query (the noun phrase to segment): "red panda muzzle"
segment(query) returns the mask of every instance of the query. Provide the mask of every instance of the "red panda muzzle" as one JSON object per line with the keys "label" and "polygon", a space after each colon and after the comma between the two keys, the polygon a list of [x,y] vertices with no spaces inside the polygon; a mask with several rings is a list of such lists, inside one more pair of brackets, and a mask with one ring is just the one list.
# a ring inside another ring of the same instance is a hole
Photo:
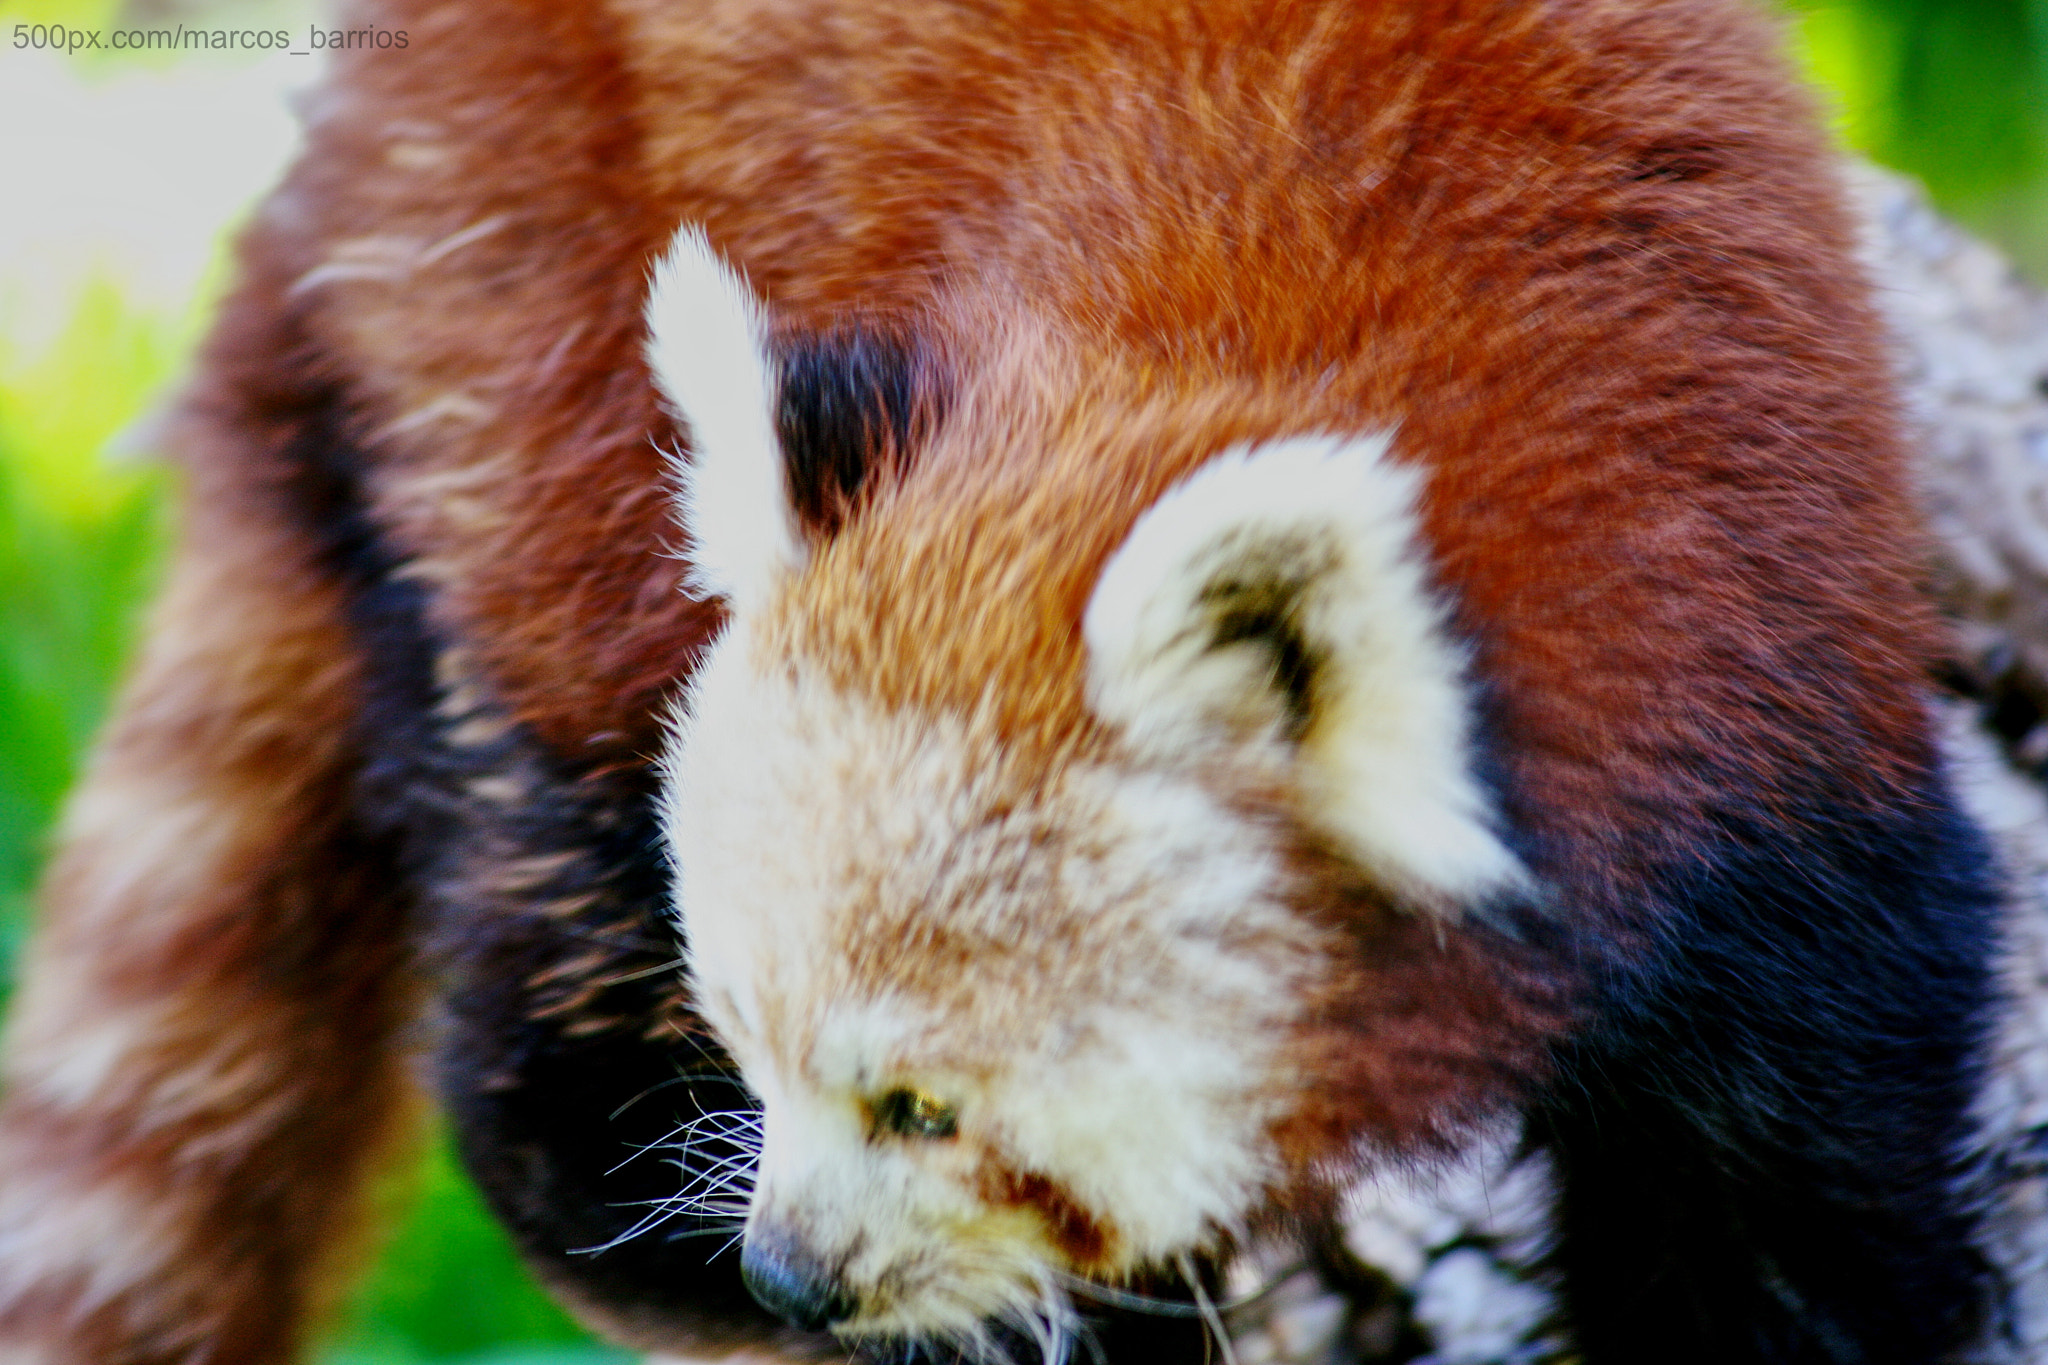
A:
{"label": "red panda muzzle", "polygon": [[749,1235],[742,1254],[741,1273],[749,1292],[765,1308],[801,1331],[817,1331],[854,1314],[858,1305],[836,1282],[830,1269],[801,1250],[789,1238],[777,1239]]}

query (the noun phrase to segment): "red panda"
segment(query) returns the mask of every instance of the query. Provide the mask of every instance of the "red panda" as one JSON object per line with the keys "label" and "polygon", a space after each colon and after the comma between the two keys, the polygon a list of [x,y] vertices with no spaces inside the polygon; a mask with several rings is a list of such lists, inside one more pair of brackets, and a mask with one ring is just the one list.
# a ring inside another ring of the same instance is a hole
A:
{"label": "red panda", "polygon": [[1200,1330],[1116,1307],[1183,1277],[1198,1304],[1229,1256],[1259,1238],[1318,1237],[1354,1184],[1513,1133],[1557,1169],[1554,1268],[1585,1361],[1936,1362],[1995,1320],[1965,1152],[1991,1006],[1997,891],[1983,843],[1950,796],[1926,703],[1935,627],[1918,591],[1892,395],[1825,150],[1758,17],[1737,0],[1030,0],[606,0],[359,3],[346,23],[408,34],[404,52],[343,52],[307,109],[307,152],[261,211],[174,431],[190,487],[182,547],[123,703],[70,813],[11,1030],[0,1132],[0,1341],[22,1361],[291,1360],[348,1260],[370,1175],[405,1129],[415,1039],[471,1169],[543,1278],[594,1324],[643,1349],[1065,1356],[1081,1340],[1111,1359],[1198,1358]]}

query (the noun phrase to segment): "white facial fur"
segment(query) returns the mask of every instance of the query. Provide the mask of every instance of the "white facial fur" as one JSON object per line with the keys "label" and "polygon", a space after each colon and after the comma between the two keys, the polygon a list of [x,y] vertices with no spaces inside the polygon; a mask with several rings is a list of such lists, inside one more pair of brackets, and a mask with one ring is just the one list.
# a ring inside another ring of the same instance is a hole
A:
{"label": "white facial fur", "polygon": [[[848,1331],[965,1333],[988,1315],[1025,1310],[1058,1270],[1114,1274],[1158,1262],[1236,1228],[1273,1175],[1264,1136],[1281,1100],[1275,1057],[1320,945],[1278,900],[1278,865],[1261,834],[1187,782],[1075,765],[1038,790],[1018,792],[999,752],[966,721],[884,714],[753,654],[743,618],[701,669],[671,762],[668,827],[679,875],[678,903],[700,1006],[764,1105],[764,1145],[750,1226],[774,1225],[836,1264],[863,1307]],[[935,1094],[959,1112],[957,1139],[911,1139],[875,1133],[871,1106],[898,1085]],[[1079,1263],[1023,1180],[1059,1191],[1106,1236],[1097,1262]]]}

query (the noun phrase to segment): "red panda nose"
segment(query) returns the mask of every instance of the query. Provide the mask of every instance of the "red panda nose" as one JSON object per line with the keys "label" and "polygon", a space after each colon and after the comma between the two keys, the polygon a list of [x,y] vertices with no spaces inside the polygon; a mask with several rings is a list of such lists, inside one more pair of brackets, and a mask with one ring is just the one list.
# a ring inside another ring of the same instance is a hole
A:
{"label": "red panda nose", "polygon": [[741,1267],[744,1284],[758,1303],[793,1326],[806,1331],[817,1331],[836,1321],[852,1316],[859,1304],[823,1262],[781,1237],[749,1237],[743,1249]]}

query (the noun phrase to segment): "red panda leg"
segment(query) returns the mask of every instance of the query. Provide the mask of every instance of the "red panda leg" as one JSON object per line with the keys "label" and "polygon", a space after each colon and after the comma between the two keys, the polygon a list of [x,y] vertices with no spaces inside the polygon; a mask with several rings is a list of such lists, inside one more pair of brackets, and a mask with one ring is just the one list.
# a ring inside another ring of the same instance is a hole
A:
{"label": "red panda leg", "polygon": [[1857,814],[1842,806],[1790,832],[1754,819],[1719,851],[1713,869],[1670,878],[1663,912],[1675,926],[1646,971],[1610,979],[1600,1021],[1561,1051],[1563,1080],[1537,1108],[1532,1131],[1555,1156],[1561,1193],[1556,1260],[1580,1353],[1587,1362],[1656,1360],[1662,1365],[1924,1365],[1954,1359],[2004,1314],[1980,1245],[1976,1102],[1983,1089],[1985,1044],[1999,1005],[1993,976],[2003,907],[1984,841],[1933,775],[1895,814]]}
{"label": "red panda leg", "polygon": [[234,498],[195,499],[183,548],[130,685],[66,817],[60,850],[43,892],[43,924],[27,955],[5,1055],[5,1104],[0,1109],[0,1360],[51,1365],[141,1365],[145,1362],[283,1362],[294,1358],[364,1205],[365,1180],[415,1110],[394,1039],[408,1012],[396,875],[388,846],[352,821],[354,671],[338,591],[309,552]]}

